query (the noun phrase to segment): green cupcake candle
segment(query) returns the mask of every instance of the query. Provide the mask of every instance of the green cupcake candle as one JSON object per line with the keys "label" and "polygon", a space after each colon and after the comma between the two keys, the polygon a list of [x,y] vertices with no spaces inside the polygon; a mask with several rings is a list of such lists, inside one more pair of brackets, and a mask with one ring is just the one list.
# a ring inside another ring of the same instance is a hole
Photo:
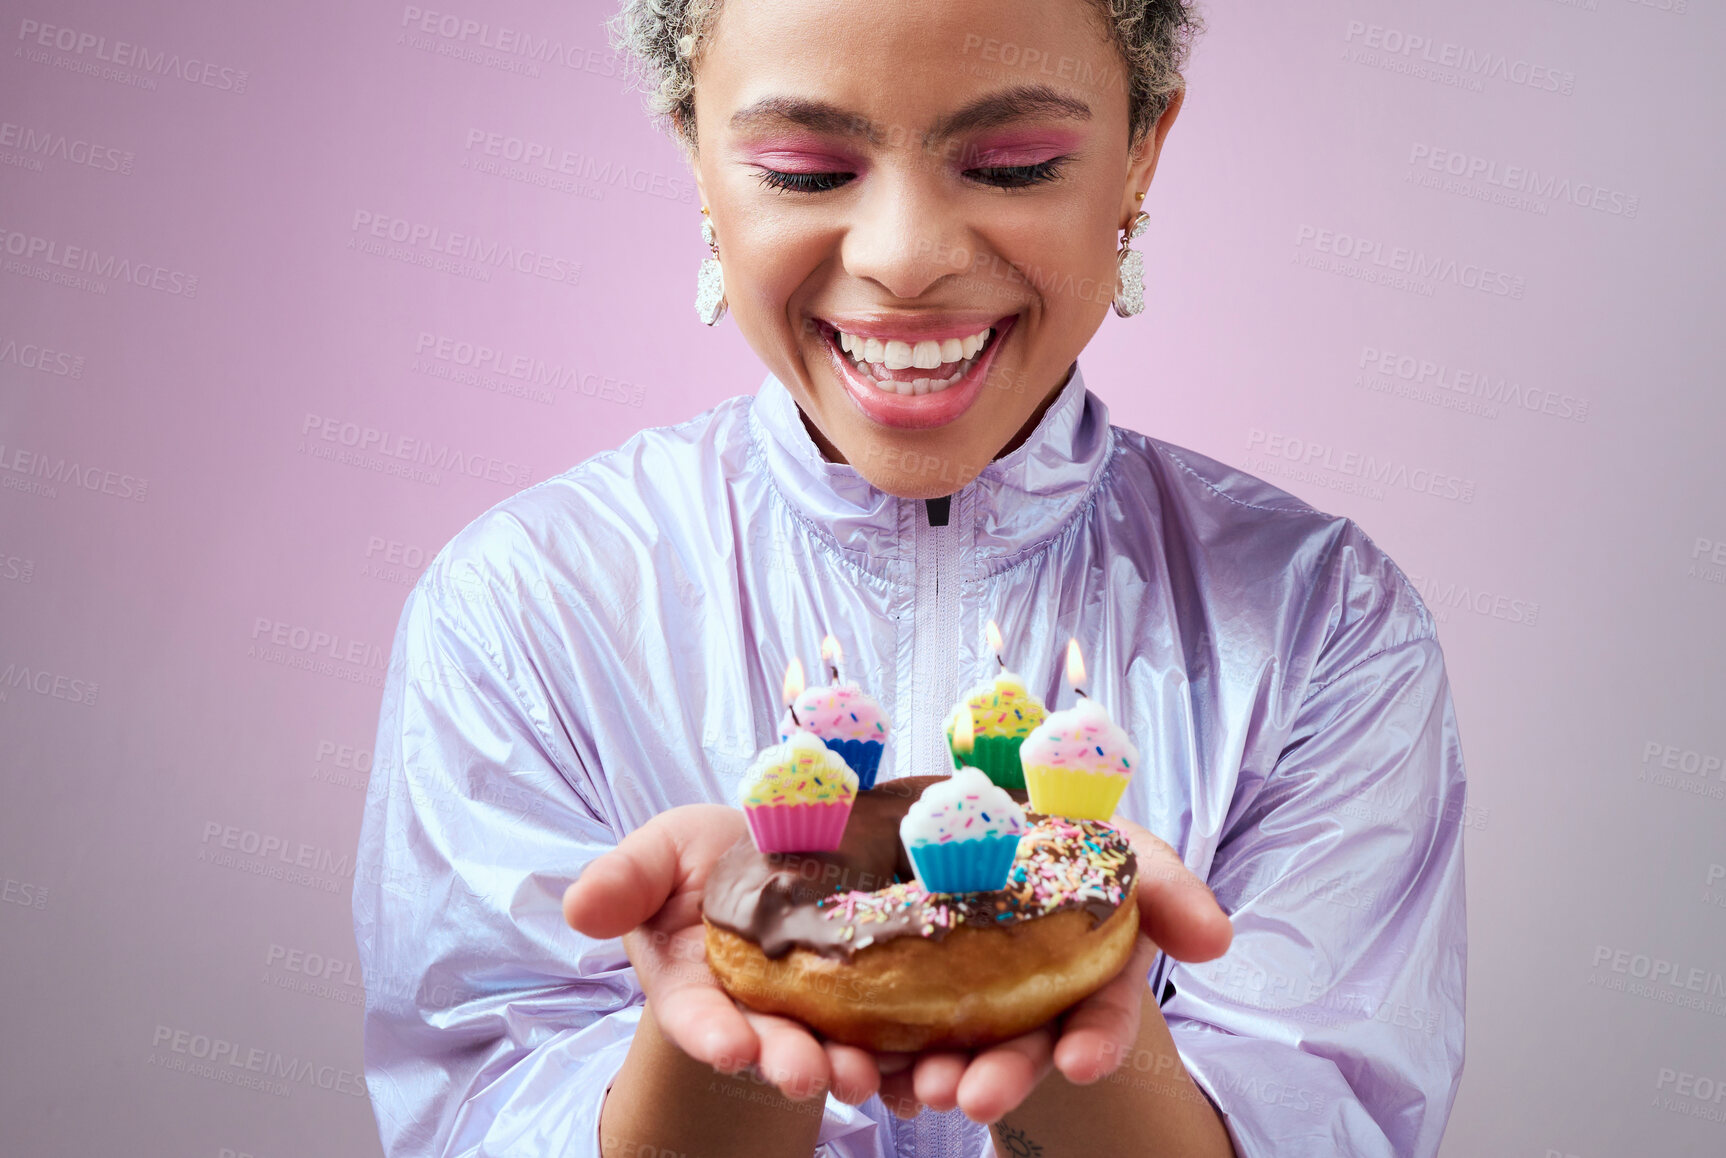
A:
{"label": "green cupcake candle", "polygon": [[[996,624],[988,622],[988,640],[1001,669],[996,676],[973,687],[950,712],[945,721],[945,730],[956,768],[969,765],[982,769],[994,783],[1005,789],[1025,789],[1025,781],[1019,753],[1022,742],[1047,716],[1046,707],[1017,674],[1007,670],[1001,657],[1002,640]],[[964,748],[963,716],[969,713],[971,732],[969,748]]]}

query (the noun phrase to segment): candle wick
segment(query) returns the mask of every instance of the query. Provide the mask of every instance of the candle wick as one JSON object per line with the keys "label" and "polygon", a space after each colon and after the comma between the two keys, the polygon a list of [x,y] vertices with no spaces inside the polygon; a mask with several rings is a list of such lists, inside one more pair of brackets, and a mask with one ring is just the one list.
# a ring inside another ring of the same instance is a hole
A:
{"label": "candle wick", "polygon": [[1006,670],[1005,667],[1004,660],[998,651],[995,653],[998,665],[1003,672]]}
{"label": "candle wick", "polygon": [[795,701],[788,705],[791,718],[795,728],[801,728],[803,726],[798,718],[795,708]]}
{"label": "candle wick", "polygon": [[1087,694],[1083,688],[1075,686],[1074,690],[1076,695],[1083,698],[1089,698]]}
{"label": "candle wick", "polygon": [[837,686],[840,682],[840,676],[837,664],[829,664],[830,681]]}

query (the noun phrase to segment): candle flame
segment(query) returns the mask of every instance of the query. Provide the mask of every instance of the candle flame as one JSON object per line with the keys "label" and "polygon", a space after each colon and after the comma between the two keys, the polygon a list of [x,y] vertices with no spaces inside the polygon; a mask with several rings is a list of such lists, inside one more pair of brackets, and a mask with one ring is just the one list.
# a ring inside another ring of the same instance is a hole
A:
{"label": "candle flame", "polygon": [[1000,631],[996,623],[992,619],[987,622],[986,629],[986,637],[990,650],[998,654],[1002,651],[1003,643]]}
{"label": "candle flame", "polygon": [[1069,683],[1074,689],[1082,691],[1086,680],[1086,671],[1082,655],[1077,641],[1075,637],[1069,641],[1066,659],[1066,676]]}
{"label": "candle flame", "polygon": [[970,753],[974,746],[974,722],[969,702],[962,706],[955,723],[952,744],[955,751],[963,754]]}
{"label": "candle flame", "polygon": [[782,690],[784,704],[789,707],[794,704],[798,696],[802,695],[805,685],[805,675],[800,659],[793,657],[788,664]]}
{"label": "candle flame", "polygon": [[834,664],[842,663],[844,659],[843,652],[839,642],[833,634],[829,633],[822,640],[820,653],[823,660]]}

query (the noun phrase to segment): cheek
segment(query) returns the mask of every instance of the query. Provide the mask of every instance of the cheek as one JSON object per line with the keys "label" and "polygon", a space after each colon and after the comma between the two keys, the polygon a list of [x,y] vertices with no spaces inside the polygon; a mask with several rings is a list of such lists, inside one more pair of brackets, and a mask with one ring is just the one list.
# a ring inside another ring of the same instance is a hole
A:
{"label": "cheek", "polygon": [[747,222],[741,230],[734,231],[729,241],[723,235],[719,241],[728,299],[734,306],[747,301],[749,309],[785,316],[787,305],[812,283],[833,247],[833,242],[821,233],[806,228],[798,229],[785,222],[775,222],[771,216],[745,210],[731,219]]}
{"label": "cheek", "polygon": [[996,224],[987,234],[1001,261],[1010,264],[1028,283],[1029,290],[1051,314],[1090,310],[1096,294],[1087,292],[1094,281],[1113,280],[1119,235],[1112,217],[1113,209],[1087,190],[1085,195],[1035,205],[1011,206],[996,216]]}
{"label": "cheek", "polygon": [[1106,304],[1113,294],[1116,258],[1111,235],[1099,235],[1094,227],[1059,229],[1042,228],[1014,238],[1001,238],[1001,258],[1011,263],[1046,322],[1061,324],[1077,321],[1095,312],[1099,301]]}

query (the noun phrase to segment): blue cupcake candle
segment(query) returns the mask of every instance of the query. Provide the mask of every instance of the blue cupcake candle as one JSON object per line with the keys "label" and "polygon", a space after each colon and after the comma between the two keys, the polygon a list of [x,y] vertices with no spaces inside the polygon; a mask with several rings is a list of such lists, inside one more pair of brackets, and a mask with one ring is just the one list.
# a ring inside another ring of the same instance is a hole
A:
{"label": "blue cupcake candle", "polygon": [[790,707],[780,723],[780,739],[782,743],[799,731],[811,732],[842,758],[859,777],[861,791],[873,787],[890,725],[877,702],[854,684],[841,683],[839,672],[843,654],[835,637],[830,634],[823,640],[822,653],[832,681],[830,685],[802,689],[802,667],[797,662],[787,677],[786,697]]}
{"label": "blue cupcake candle", "polygon": [[919,881],[929,892],[961,893],[1004,889],[1017,852],[1020,838],[1028,829],[1022,808],[981,770],[965,765],[942,782],[929,786],[911,806],[900,824],[900,835]]}

